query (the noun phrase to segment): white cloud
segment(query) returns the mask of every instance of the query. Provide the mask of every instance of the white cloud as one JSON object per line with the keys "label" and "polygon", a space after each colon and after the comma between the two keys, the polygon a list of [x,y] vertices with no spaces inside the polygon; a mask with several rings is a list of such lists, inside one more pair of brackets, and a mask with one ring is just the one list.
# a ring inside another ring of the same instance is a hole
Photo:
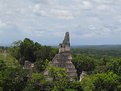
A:
{"label": "white cloud", "polygon": [[[0,0],[0,30],[1,38],[0,42],[6,38],[1,34],[3,34],[12,37],[10,41],[14,41],[15,39],[19,39],[25,37],[30,37],[33,39],[38,39],[39,41],[43,41],[43,39],[50,39],[50,38],[55,39],[49,42],[50,44],[53,41],[57,41],[57,39],[59,39],[63,37],[64,32],[69,31],[74,39],[77,40],[76,38],[80,38],[78,40],[98,39],[103,41],[104,38],[110,39],[106,42],[116,39],[119,40],[121,37],[119,39],[119,35],[121,35],[121,25],[120,27],[121,21],[121,12],[119,12],[121,7],[120,5],[121,1],[119,0],[116,1],[112,0]],[[93,41],[91,42],[96,44],[96,43],[100,41]],[[111,41],[114,42],[115,44],[115,41]],[[54,36],[49,36],[52,35]]]}
{"label": "white cloud", "polygon": [[60,19],[73,19],[73,15],[68,11],[66,10],[56,9],[52,9],[51,11],[50,9],[50,13],[51,13],[53,18],[57,18],[56,17]]}
{"label": "white cloud", "polygon": [[42,9],[41,4],[36,4],[33,9],[33,12],[38,15],[45,17],[55,18],[60,19],[73,19],[72,11],[71,13],[70,11],[65,9],[56,8],[52,7],[54,8],[47,8],[49,9],[43,8]]}
{"label": "white cloud", "polygon": [[86,9],[88,9],[92,8],[92,5],[90,1],[83,1],[82,4],[83,6],[82,7]]}
{"label": "white cloud", "polygon": [[96,7],[98,8],[96,9],[101,10],[109,10],[111,8],[107,5],[100,5]]}
{"label": "white cloud", "polygon": [[7,26],[6,25],[6,23],[0,20],[0,28],[3,27]]}

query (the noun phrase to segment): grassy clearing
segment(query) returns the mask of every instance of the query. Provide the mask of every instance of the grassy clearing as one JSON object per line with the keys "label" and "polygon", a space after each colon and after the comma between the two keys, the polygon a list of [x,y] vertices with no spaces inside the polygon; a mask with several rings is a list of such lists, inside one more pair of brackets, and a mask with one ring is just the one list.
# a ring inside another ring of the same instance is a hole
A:
{"label": "grassy clearing", "polygon": [[0,60],[4,60],[4,61],[8,67],[16,67],[20,66],[17,60],[8,53],[4,53],[0,52]]}

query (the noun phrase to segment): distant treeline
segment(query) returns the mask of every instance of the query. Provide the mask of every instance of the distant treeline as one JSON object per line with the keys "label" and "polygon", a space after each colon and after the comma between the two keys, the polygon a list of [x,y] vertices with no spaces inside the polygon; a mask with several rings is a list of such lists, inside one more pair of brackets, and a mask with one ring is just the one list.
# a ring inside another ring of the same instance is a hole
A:
{"label": "distant treeline", "polygon": [[75,48],[83,48],[96,49],[109,49],[107,50],[113,49],[117,49],[121,48],[121,45],[83,45],[73,46],[73,45],[70,47]]}
{"label": "distant treeline", "polygon": [[4,46],[0,46],[0,49],[8,49],[9,47]]}
{"label": "distant treeline", "polygon": [[78,55],[76,54],[82,54],[91,56],[94,55],[99,57],[106,56],[119,57],[121,56],[121,45],[111,45],[113,46],[109,45],[110,46],[106,45],[107,46],[102,45],[104,46],[82,46],[74,47],[72,48],[72,52],[73,56],[74,54]]}

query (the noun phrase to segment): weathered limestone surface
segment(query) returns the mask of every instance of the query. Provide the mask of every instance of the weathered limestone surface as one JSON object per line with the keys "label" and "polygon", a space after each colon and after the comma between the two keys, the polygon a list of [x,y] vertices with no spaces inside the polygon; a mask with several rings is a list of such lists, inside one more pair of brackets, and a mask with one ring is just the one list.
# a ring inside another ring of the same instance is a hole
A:
{"label": "weathered limestone surface", "polygon": [[65,69],[67,70],[68,76],[70,79],[70,80],[74,80],[77,76],[77,73],[75,67],[71,61],[72,59],[70,47],[70,43],[69,32],[66,32],[65,37],[62,43],[60,43],[59,53],[55,55],[55,57],[53,59],[51,64],[56,67],[66,68]]}
{"label": "weathered limestone surface", "polygon": [[82,79],[88,74],[84,71],[82,71],[82,73],[80,75],[80,80],[78,81],[82,81]]}
{"label": "weathered limestone surface", "polygon": [[32,62],[26,60],[24,64],[23,69],[24,69],[28,70],[29,74],[28,73],[28,77],[31,77],[32,71],[33,73],[34,63],[30,63]]}

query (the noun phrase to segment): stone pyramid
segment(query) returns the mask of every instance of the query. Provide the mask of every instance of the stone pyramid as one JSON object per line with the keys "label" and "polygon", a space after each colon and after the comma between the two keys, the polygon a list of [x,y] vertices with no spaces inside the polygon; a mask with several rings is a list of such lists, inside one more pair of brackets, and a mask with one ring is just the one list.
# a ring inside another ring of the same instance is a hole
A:
{"label": "stone pyramid", "polygon": [[55,55],[55,57],[53,59],[51,64],[56,67],[58,67],[65,68],[67,72],[69,79],[73,81],[73,79],[74,81],[77,76],[77,73],[75,67],[71,61],[72,59],[71,53],[70,44],[69,32],[66,32],[65,37],[62,43],[60,43],[59,48],[59,53]]}

